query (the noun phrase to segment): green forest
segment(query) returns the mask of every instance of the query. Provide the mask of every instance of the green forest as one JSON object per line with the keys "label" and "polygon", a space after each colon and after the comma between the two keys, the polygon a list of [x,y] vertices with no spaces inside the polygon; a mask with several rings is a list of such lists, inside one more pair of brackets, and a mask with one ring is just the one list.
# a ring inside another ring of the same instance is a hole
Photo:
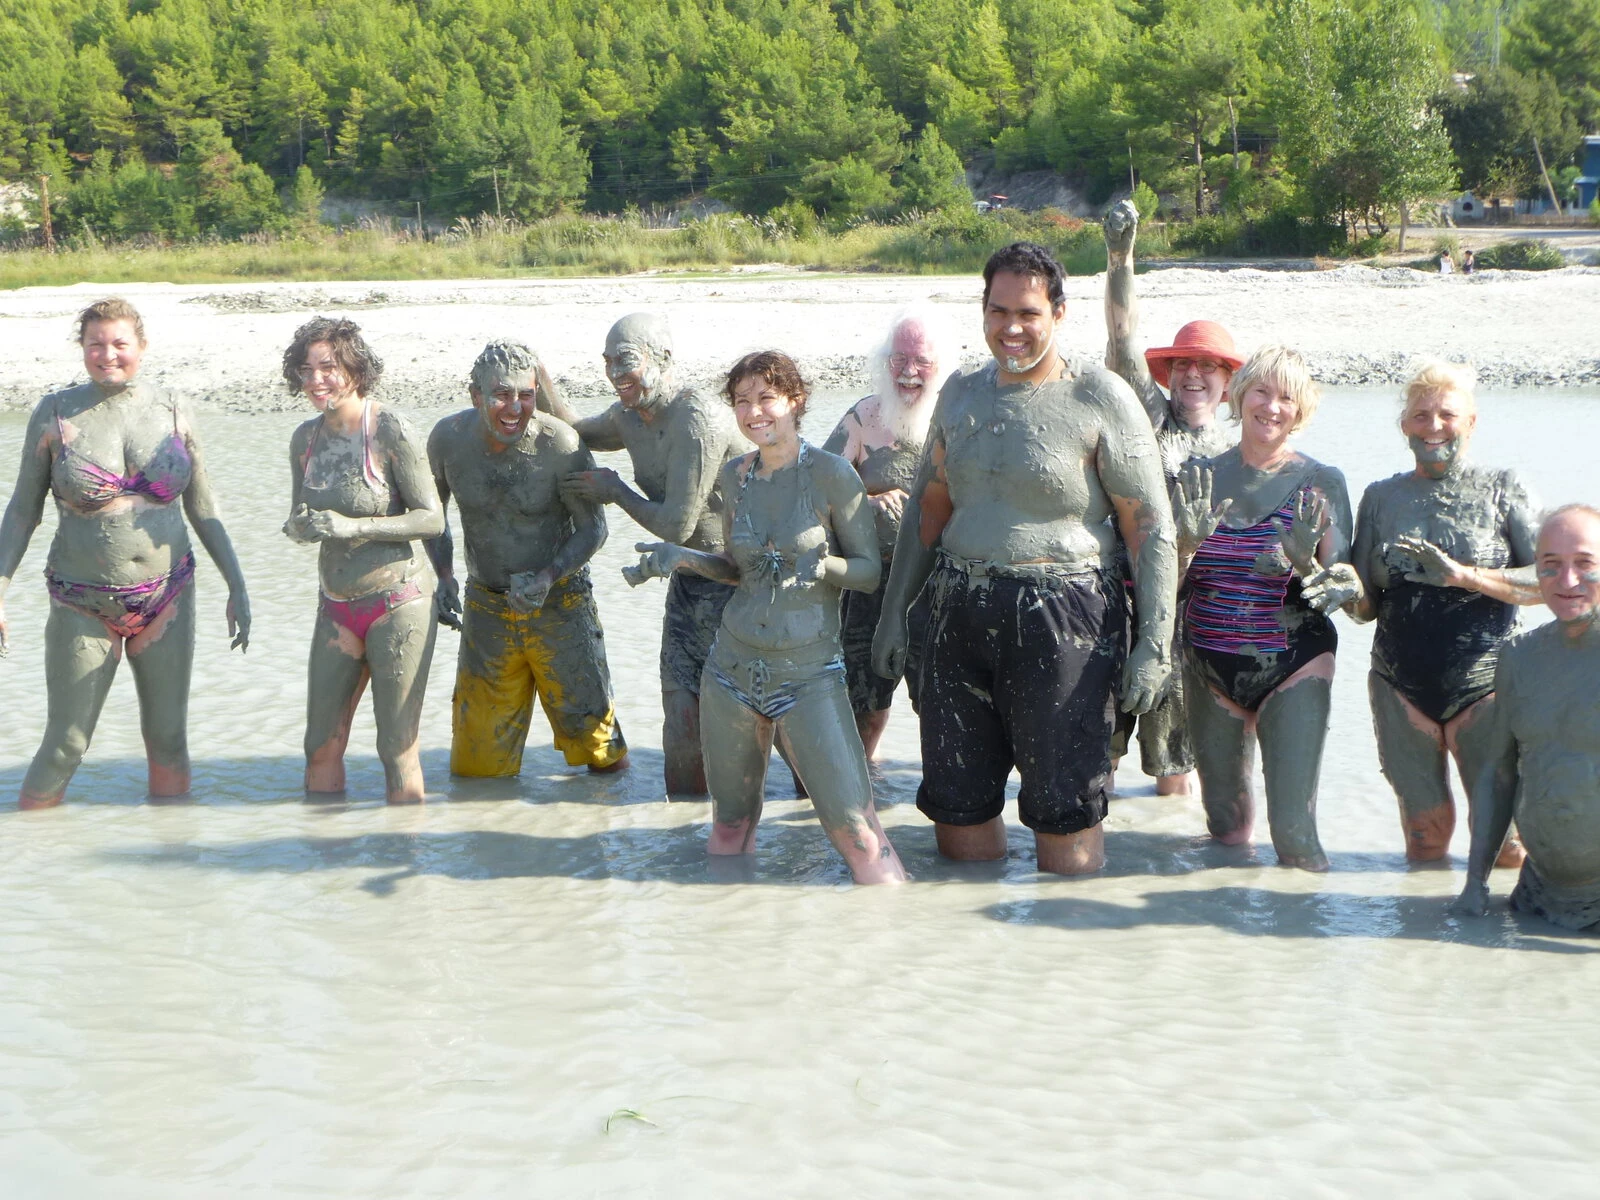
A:
{"label": "green forest", "polygon": [[792,229],[911,219],[972,208],[962,169],[1060,172],[1091,206],[1136,187],[1142,209],[1223,231],[1244,220],[1264,239],[1341,241],[1387,230],[1402,210],[1467,188],[1484,197],[1569,196],[1581,136],[1600,126],[1600,0],[578,0],[7,0],[0,16],[0,178],[11,184],[0,240],[37,245],[40,182],[48,189],[55,237],[113,243],[316,232],[326,199],[351,202],[350,211],[442,224],[483,215],[525,223],[557,213],[658,214],[699,195]]}

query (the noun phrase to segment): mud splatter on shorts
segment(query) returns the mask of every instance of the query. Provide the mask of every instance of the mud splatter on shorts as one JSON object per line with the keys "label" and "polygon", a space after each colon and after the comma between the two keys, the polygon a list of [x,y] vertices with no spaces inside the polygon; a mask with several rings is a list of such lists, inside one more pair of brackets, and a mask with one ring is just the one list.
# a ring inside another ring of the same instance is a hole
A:
{"label": "mud splatter on shorts", "polygon": [[735,588],[683,571],[676,571],[669,581],[664,613],[660,654],[660,674],[663,690],[681,690],[699,695],[703,669],[721,622],[723,610],[733,595]]}
{"label": "mud splatter on shorts", "polygon": [[[841,600],[841,639],[851,706],[856,715],[890,708],[899,680],[880,676],[872,667],[872,642],[882,611],[884,594],[890,567],[885,563],[882,582],[875,592],[844,591]],[[928,623],[929,602],[925,591],[909,609],[905,678],[914,711],[918,711],[925,637]]]}

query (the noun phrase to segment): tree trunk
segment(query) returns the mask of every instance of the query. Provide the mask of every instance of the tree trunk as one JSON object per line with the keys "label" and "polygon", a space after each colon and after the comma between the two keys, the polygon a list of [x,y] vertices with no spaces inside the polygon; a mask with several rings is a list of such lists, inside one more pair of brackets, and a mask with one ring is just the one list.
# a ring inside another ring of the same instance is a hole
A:
{"label": "tree trunk", "polygon": [[1194,131],[1193,143],[1194,155],[1197,170],[1195,198],[1196,202],[1196,219],[1204,213],[1203,200],[1205,183],[1203,153],[1199,130],[1197,126]]}
{"label": "tree trunk", "polygon": [[1239,169],[1239,144],[1236,114],[1233,99],[1230,95],[1227,99],[1229,113],[1233,152],[1233,168],[1236,177]]}
{"label": "tree trunk", "polygon": [[1533,136],[1533,144],[1540,169],[1541,175],[1550,199],[1557,215],[1559,217],[1562,211],[1561,205],[1551,181],[1537,136]]}
{"label": "tree trunk", "polygon": [[1399,204],[1399,211],[1400,219],[1397,246],[1397,252],[1405,252],[1409,217],[1408,204],[1402,200]]}

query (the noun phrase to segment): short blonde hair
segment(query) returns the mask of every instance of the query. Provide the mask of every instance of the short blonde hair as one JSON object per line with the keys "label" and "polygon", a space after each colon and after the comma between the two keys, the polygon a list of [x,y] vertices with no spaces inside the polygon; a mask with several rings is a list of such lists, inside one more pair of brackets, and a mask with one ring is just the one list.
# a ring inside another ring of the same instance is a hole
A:
{"label": "short blonde hair", "polygon": [[1283,345],[1268,345],[1258,349],[1230,379],[1227,397],[1230,415],[1234,421],[1242,421],[1242,400],[1247,391],[1257,383],[1266,383],[1279,389],[1296,403],[1296,418],[1290,432],[1300,431],[1311,420],[1320,402],[1321,392],[1303,356],[1297,351]]}
{"label": "short blonde hair", "polygon": [[131,323],[140,346],[146,346],[147,342],[144,324],[141,315],[131,303],[120,297],[110,297],[96,302],[83,310],[76,319],[76,340],[81,346],[90,325],[125,320]]}
{"label": "short blonde hair", "polygon": [[1402,413],[1408,412],[1413,403],[1447,393],[1454,394],[1476,409],[1475,393],[1476,373],[1470,366],[1449,362],[1435,358],[1423,358],[1417,362],[1403,389],[1402,396],[1403,404]]}

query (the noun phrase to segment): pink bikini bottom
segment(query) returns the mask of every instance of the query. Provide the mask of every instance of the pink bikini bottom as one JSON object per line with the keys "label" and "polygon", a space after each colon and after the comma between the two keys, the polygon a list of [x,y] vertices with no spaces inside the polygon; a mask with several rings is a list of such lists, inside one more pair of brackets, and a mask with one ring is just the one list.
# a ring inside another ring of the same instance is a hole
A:
{"label": "pink bikini bottom", "polygon": [[415,581],[409,581],[398,589],[378,592],[350,600],[337,600],[323,594],[321,603],[323,611],[331,621],[364,642],[372,626],[379,620],[400,606],[423,597],[424,593]]}
{"label": "pink bikini bottom", "polygon": [[130,585],[93,584],[62,579],[47,567],[45,573],[48,594],[56,602],[100,620],[113,635],[126,639],[134,638],[156,620],[192,581],[195,568],[194,555],[189,551],[167,573]]}

